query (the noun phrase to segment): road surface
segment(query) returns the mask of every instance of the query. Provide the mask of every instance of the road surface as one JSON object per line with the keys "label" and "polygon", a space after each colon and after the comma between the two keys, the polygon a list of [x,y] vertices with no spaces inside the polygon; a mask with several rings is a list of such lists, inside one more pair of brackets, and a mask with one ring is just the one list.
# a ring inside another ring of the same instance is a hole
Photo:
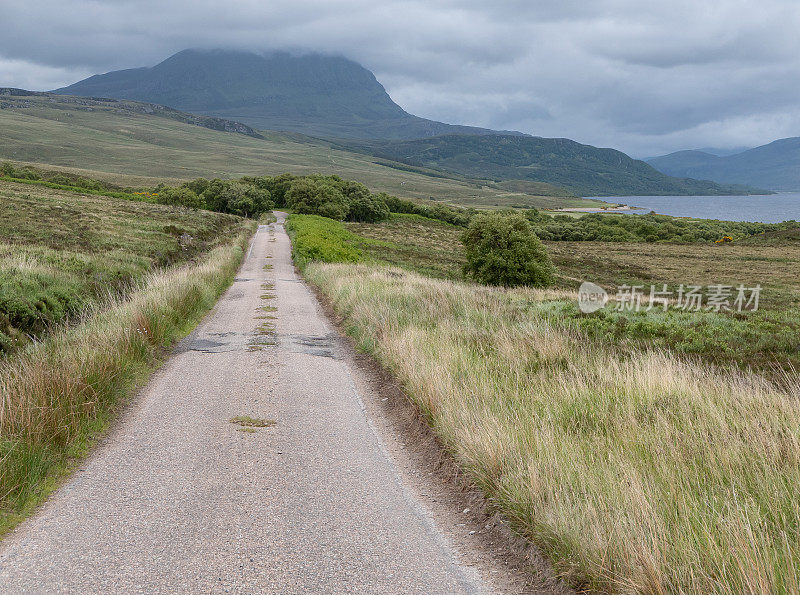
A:
{"label": "road surface", "polygon": [[[234,284],[213,311],[155,375],[86,463],[36,514],[5,539],[0,549],[0,591],[5,593],[40,592],[428,593],[473,593],[491,590],[477,570],[461,561],[451,541],[405,484],[364,406],[338,338],[309,289],[295,274],[281,217],[278,223],[260,228]],[[274,421],[274,426],[244,431],[230,420],[238,415]]]}

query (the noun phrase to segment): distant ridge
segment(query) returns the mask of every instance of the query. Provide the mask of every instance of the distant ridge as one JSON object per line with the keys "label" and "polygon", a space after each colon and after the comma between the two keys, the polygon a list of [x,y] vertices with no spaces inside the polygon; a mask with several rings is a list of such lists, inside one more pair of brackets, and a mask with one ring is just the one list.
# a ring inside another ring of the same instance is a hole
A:
{"label": "distant ridge", "polygon": [[53,92],[61,94],[129,99],[165,105],[180,110],[239,121],[260,129],[294,131],[313,136],[340,138],[376,138],[397,139],[420,138],[444,134],[495,134],[493,130],[441,123],[411,115],[394,102],[369,70],[346,58],[318,55],[294,56],[283,51],[263,55],[247,52],[223,50],[189,50],[179,52],[155,66],[116,71],[93,76]]}
{"label": "distant ridge", "polygon": [[0,88],[0,109],[7,107],[26,107],[25,97],[51,97],[54,105],[64,105],[79,106],[89,110],[96,108],[113,108],[121,113],[128,112],[158,116],[214,130],[235,133],[261,139],[265,137],[251,127],[239,122],[208,116],[185,113],[162,105],[109,98],[95,97],[60,96],[53,93],[29,91],[16,88]]}
{"label": "distant ridge", "polygon": [[350,149],[369,153],[379,157],[401,162],[412,166],[434,168],[476,179],[544,183],[561,187],[582,196],[644,195],[699,195],[750,194],[758,192],[756,188],[731,184],[723,185],[709,181],[674,177],[664,174],[643,161],[636,160],[617,150],[586,145],[566,138],[546,138],[530,136],[483,136],[445,135],[432,138],[401,141],[353,141],[344,144]]}
{"label": "distant ridge", "polygon": [[649,164],[665,174],[706,179],[721,183],[747,184],[777,191],[800,191],[800,137],[792,137],[774,141],[774,142],[727,156],[718,156],[704,151],[692,150],[680,151],[647,160]]}

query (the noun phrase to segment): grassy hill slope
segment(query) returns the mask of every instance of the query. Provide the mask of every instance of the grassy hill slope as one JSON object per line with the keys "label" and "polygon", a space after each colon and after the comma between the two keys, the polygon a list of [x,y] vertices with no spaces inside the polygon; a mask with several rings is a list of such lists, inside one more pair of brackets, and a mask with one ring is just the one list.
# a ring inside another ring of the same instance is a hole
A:
{"label": "grassy hill slope", "polygon": [[512,205],[548,207],[587,203],[549,186],[541,197],[501,188],[452,175],[379,159],[337,148],[326,142],[295,134],[263,131],[262,138],[210,129],[146,111],[146,104],[82,98],[77,102],[74,97],[36,94],[25,96],[0,96],[0,159],[40,163],[118,175],[127,180],[137,176],[159,179],[181,180],[204,176],[233,177],[284,173],[308,174],[316,172],[341,175],[404,198],[428,199],[434,197],[438,200],[476,207],[508,206]]}
{"label": "grassy hill slope", "polygon": [[693,179],[681,179],[668,176],[642,161],[633,159],[620,151],[584,145],[571,140],[520,136],[477,136],[448,135],[431,138],[403,141],[370,141],[347,143],[351,148],[413,165],[436,168],[449,172],[474,178],[488,178],[496,181],[519,180],[547,183],[566,188],[580,195],[589,196],[640,195],[696,195],[745,194],[755,191],[751,188],[740,187]]}

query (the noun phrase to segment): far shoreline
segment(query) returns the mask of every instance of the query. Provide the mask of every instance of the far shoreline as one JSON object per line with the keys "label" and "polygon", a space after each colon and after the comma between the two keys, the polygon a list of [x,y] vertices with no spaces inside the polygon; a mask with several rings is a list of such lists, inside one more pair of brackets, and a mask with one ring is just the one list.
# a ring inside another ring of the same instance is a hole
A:
{"label": "far shoreline", "polygon": [[564,212],[587,213],[602,213],[625,212],[644,209],[641,207],[636,207],[623,204],[616,204],[608,207],[563,207],[550,210],[553,212]]}

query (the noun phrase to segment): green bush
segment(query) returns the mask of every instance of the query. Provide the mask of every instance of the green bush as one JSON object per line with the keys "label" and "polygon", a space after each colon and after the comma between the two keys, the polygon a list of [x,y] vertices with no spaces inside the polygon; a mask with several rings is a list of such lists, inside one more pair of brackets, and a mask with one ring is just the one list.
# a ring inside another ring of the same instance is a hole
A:
{"label": "green bush", "polygon": [[348,202],[360,199],[365,199],[371,197],[372,195],[369,189],[363,184],[359,182],[339,179],[338,176],[332,176],[331,180],[340,190]]}
{"label": "green bush", "polygon": [[326,181],[310,178],[305,178],[294,182],[285,195],[286,205],[299,214],[317,215],[337,220],[345,220],[349,207],[344,195],[338,187]]}
{"label": "green bush", "polygon": [[159,203],[167,205],[180,206],[196,209],[202,208],[204,205],[202,198],[189,188],[185,187],[179,187],[177,188],[167,188],[160,191],[157,198]]}
{"label": "green bush", "polygon": [[462,236],[462,241],[465,246],[467,262],[464,266],[464,273],[485,284],[509,287],[524,285],[539,287],[545,287],[554,284],[555,269],[543,245],[531,228],[527,220],[521,215],[505,215],[498,213],[489,213],[475,216]]}
{"label": "green bush", "polygon": [[551,216],[532,209],[525,213],[535,232],[540,239],[548,241],[592,241],[615,242],[679,242],[683,243],[706,242],[713,242],[728,235],[735,240],[767,232],[797,227],[798,223],[791,221],[775,224],[705,220],[681,219],[652,213],[645,215],[603,214],[590,214],[575,218],[564,215]]}
{"label": "green bush", "polygon": [[477,212],[475,209],[469,209],[439,204],[431,205],[417,202],[392,196],[385,193],[381,193],[377,195],[380,200],[385,203],[392,213],[407,214],[414,214],[459,226],[466,226]]}
{"label": "green bush", "polygon": [[245,217],[258,217],[263,213],[272,209],[272,204],[269,193],[252,185],[235,182],[230,182],[226,186],[221,194],[221,198],[225,202],[226,208],[225,212]]}
{"label": "green bush", "polygon": [[358,196],[349,200],[349,209],[347,217],[347,221],[375,223],[387,220],[390,216],[390,212],[388,206],[377,196],[369,194],[365,196]]}
{"label": "green bush", "polygon": [[[460,226],[466,226],[477,211],[443,204],[429,204],[403,199],[383,193],[374,194],[362,183],[337,176],[316,174],[301,176],[285,173],[275,176],[246,176],[234,181],[201,178],[182,184],[181,188],[192,192],[198,196],[201,208],[219,212],[255,217],[275,207],[287,207],[299,214],[313,214],[337,220],[375,223],[387,220],[392,213],[414,214]],[[171,201],[167,204],[195,204],[186,193],[173,194],[176,189],[161,184],[152,192],[160,202]],[[176,196],[184,198],[179,201]]]}
{"label": "green bush", "polygon": [[0,175],[12,178],[31,180],[40,180],[41,176],[35,171],[29,167],[16,168],[11,162],[3,162],[0,166]]}
{"label": "green bush", "polygon": [[184,183],[182,187],[190,190],[199,196],[203,194],[208,188],[210,183],[207,179],[203,178],[199,178],[192,181]]}
{"label": "green bush", "polygon": [[286,194],[289,189],[295,180],[300,179],[298,176],[288,173],[284,173],[276,176],[248,176],[241,178],[242,182],[251,184],[263,190],[269,192],[275,207],[286,207]]}
{"label": "green bush", "polygon": [[273,204],[269,192],[254,185],[235,181],[226,181],[217,179],[209,181],[201,196],[206,209],[214,211],[248,217],[257,217],[273,208]]}

